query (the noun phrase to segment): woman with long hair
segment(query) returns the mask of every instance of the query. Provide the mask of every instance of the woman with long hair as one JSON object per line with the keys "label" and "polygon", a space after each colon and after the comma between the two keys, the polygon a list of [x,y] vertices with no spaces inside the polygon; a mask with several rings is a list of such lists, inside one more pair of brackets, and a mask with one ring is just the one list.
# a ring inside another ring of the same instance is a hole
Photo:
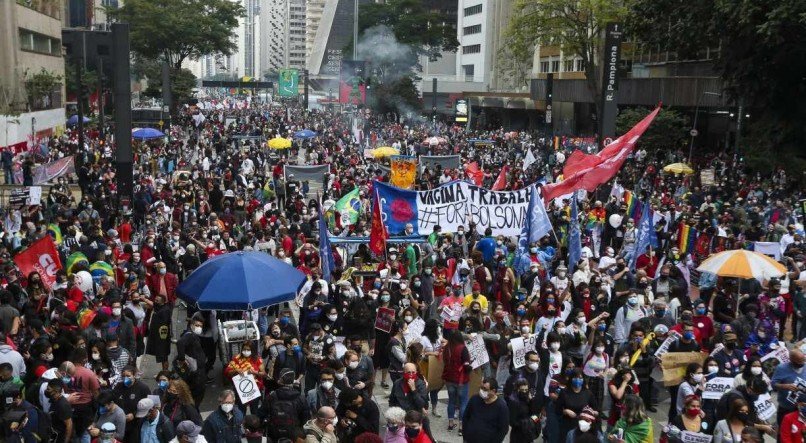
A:
{"label": "woman with long hair", "polygon": [[608,438],[609,442],[616,442],[623,441],[626,443],[653,443],[653,426],[652,421],[647,415],[645,411],[643,402],[639,396],[635,395],[628,395],[624,400],[624,410],[621,418],[616,423]]}
{"label": "woman with long hair", "polygon": [[88,357],[87,367],[95,373],[102,387],[110,388],[116,384],[120,376],[107,352],[107,347],[105,342],[101,340],[97,340],[92,343]]}
{"label": "woman with long hair", "polygon": [[712,430],[712,426],[709,425],[701,408],[701,401],[699,396],[695,395],[689,395],[684,401],[681,414],[676,416],[669,422],[669,426],[665,427],[660,440],[661,443],[682,443],[681,436],[681,432],[685,431],[697,433],[707,433]]}
{"label": "woman with long hair", "polygon": [[[262,393],[264,386],[264,381],[266,374],[262,359],[257,352],[253,350],[253,345],[251,341],[247,341],[242,344],[239,354],[235,355],[224,369],[224,377],[231,379],[238,375],[253,375],[258,388]],[[247,406],[251,406],[253,414],[259,409],[260,402],[260,397],[242,406],[245,412]]]}
{"label": "woman with long hair", "polygon": [[202,425],[202,419],[200,414],[196,407],[188,385],[182,379],[174,379],[169,381],[163,401],[162,412],[173,424],[175,428],[181,422],[188,419],[198,425]]}
{"label": "woman with long hair", "polygon": [[726,418],[717,422],[714,430],[713,439],[713,443],[733,443],[737,440],[737,436],[740,440],[743,429],[751,423],[749,416],[749,407],[746,401],[742,398],[737,398],[732,401]]}
{"label": "woman with long hair", "polygon": [[568,377],[570,381],[568,388],[562,390],[558,397],[556,405],[556,410],[560,415],[560,437],[565,436],[576,427],[580,415],[585,407],[589,407],[598,412],[599,406],[594,394],[585,386],[583,374],[580,369],[574,368]]}
{"label": "woman with long hair", "polygon": [[[423,334],[420,338],[420,342],[423,347],[423,359],[420,365],[420,371],[426,379],[428,378],[429,362],[429,356],[440,358],[442,352],[444,340],[440,334],[439,321],[433,318],[426,321]],[[441,389],[434,389],[429,391],[431,406],[431,414],[435,417],[441,417],[436,410],[438,399],[438,394]]]}
{"label": "woman with long hair", "polygon": [[[449,425],[447,430],[451,431],[456,428],[457,422],[461,427],[461,420],[468,401],[469,381],[469,376],[471,369],[469,352],[464,343],[461,332],[455,330],[445,330],[447,343],[443,350],[444,367],[442,377],[448,390],[448,403],[447,408]],[[460,427],[459,431],[460,435],[462,431]]]}

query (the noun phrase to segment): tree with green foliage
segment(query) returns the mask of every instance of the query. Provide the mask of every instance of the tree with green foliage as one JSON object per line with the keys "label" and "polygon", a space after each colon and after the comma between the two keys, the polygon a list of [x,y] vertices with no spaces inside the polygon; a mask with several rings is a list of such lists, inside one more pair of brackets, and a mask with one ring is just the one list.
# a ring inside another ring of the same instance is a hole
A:
{"label": "tree with green foliage", "polygon": [[806,82],[803,75],[806,69],[806,3],[802,0],[769,0],[762,2],[742,0],[704,0],[697,2],[682,2],[678,0],[632,0],[629,28],[631,36],[655,48],[676,52],[680,59],[690,58],[703,53],[708,48],[720,50],[715,53],[715,73],[721,77],[726,92],[735,104],[743,103],[752,118],[744,121],[748,132],[740,147],[748,165],[758,170],[769,171],[778,163],[800,174],[806,169],[806,124]]}
{"label": "tree with green foliage", "polygon": [[45,104],[50,104],[52,95],[62,84],[62,76],[53,73],[42,68],[39,72],[32,73],[28,72],[25,73],[25,87],[28,98],[28,103],[29,109],[34,110],[41,109]]}
{"label": "tree with green foliage", "polygon": [[598,115],[602,115],[600,98],[602,89],[602,79],[600,61],[604,43],[604,31],[608,22],[624,22],[629,10],[628,5],[631,0],[620,1],[612,0],[516,0],[513,9],[512,18],[506,33],[506,45],[512,55],[522,60],[531,60],[536,45],[557,46],[568,56],[577,55],[582,59],[587,87],[594,99]]}
{"label": "tree with green foliage", "polygon": [[166,61],[175,69],[179,69],[187,58],[196,59],[204,55],[219,54],[230,55],[236,48],[234,29],[238,26],[238,19],[243,16],[245,11],[240,2],[225,0],[126,0],[121,8],[108,10],[110,14],[116,21],[130,23],[130,32],[131,48],[134,53],[146,59],[154,60],[161,59]]}
{"label": "tree with green foliage", "polygon": [[[159,99],[162,97],[162,89],[161,66],[157,61],[149,60],[145,60],[137,56],[132,66],[132,74],[134,78],[147,80],[147,87],[143,94],[148,97]],[[170,70],[171,91],[174,103],[176,105],[186,102],[191,98],[193,89],[197,87],[197,79],[193,73],[189,70],[184,68],[178,69],[172,67]]]}
{"label": "tree with green foliage", "polygon": [[[639,146],[647,150],[677,150],[684,146],[688,139],[690,127],[689,119],[679,112],[665,107],[658,114],[638,142]],[[616,121],[616,133],[620,135],[625,133],[651,113],[652,109],[640,107],[620,108]]]}

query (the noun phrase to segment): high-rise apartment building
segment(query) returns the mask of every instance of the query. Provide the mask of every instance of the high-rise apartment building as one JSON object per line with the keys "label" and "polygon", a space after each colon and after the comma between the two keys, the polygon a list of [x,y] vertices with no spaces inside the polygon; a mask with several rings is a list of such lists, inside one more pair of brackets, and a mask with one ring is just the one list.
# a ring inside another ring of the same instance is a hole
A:
{"label": "high-rise apartment building", "polygon": [[260,24],[259,47],[260,60],[258,77],[288,67],[300,69],[304,68],[305,58],[306,7],[304,0],[260,0],[259,26]]}

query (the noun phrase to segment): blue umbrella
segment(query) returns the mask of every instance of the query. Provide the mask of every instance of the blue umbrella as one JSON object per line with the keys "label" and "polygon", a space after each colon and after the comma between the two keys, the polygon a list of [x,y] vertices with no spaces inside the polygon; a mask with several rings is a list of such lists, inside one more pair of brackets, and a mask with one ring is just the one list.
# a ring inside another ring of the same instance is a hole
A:
{"label": "blue umbrella", "polygon": [[[75,114],[68,118],[68,119],[66,123],[68,126],[74,126],[78,124],[78,116],[79,115]],[[83,117],[83,122],[86,123],[90,122],[90,119],[86,117]]]}
{"label": "blue umbrella", "polygon": [[294,138],[298,138],[307,139],[316,137],[318,134],[315,132],[308,129],[304,129],[296,132],[293,135]]}
{"label": "blue umbrella", "polygon": [[305,280],[305,275],[293,267],[265,253],[252,251],[248,252],[241,251],[221,255],[206,261],[178,286],[177,291],[180,298],[205,310],[242,310],[257,309],[294,299],[295,295]]}
{"label": "blue umbrella", "polygon": [[156,129],[152,128],[141,128],[133,131],[132,136],[134,138],[143,140],[148,139],[152,139],[165,137],[164,133]]}

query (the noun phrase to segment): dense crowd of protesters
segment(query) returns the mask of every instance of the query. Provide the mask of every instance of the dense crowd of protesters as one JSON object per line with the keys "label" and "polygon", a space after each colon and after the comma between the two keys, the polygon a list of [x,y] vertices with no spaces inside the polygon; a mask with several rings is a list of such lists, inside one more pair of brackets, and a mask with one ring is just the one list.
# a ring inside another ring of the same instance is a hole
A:
{"label": "dense crowd of protesters", "polygon": [[[472,225],[390,246],[383,256],[373,257],[366,245],[334,248],[335,270],[323,276],[319,251],[319,213],[358,187],[361,203],[357,222],[348,225],[339,217],[329,217],[333,237],[365,236],[370,232],[373,180],[388,181],[388,165],[363,153],[365,149],[389,144],[405,154],[460,155],[462,166],[474,162],[484,170],[483,183],[488,189],[507,165],[506,189],[519,189],[539,181],[555,182],[569,153],[591,143],[495,129],[467,131],[462,127],[420,121],[392,122],[381,116],[265,106],[229,99],[186,110],[166,139],[136,144],[134,197],[127,205],[119,197],[112,149],[89,133],[86,146],[78,146],[75,130],[51,141],[44,150],[50,160],[75,155],[76,175],[55,179],[39,206],[5,207],[0,257],[3,288],[0,292],[0,407],[4,441],[194,442],[287,441],[328,442],[435,442],[431,417],[448,416],[448,432],[469,442],[584,442],[683,441],[684,431],[712,435],[716,443],[760,442],[762,433],[801,443],[806,427],[806,359],[798,346],[790,351],[788,362],[773,367],[760,359],[787,341],[806,338],[806,307],[801,177],[790,180],[782,170],[769,176],[749,175],[726,154],[699,157],[698,169],[713,168],[714,183],[700,183],[700,175],[663,174],[663,165],[683,159],[683,152],[659,152],[641,145],[612,182],[578,200],[584,254],[569,274],[568,241],[572,201],[560,198],[547,207],[555,231],[530,247],[530,269],[518,275],[513,268],[518,239],[479,231]],[[209,258],[237,250],[262,250],[308,275],[296,303],[244,313],[200,311],[178,300],[176,286]],[[721,278],[695,271],[698,264],[715,252],[748,247],[756,242],[775,245],[777,260],[788,269],[784,277],[767,280]],[[36,272],[22,276],[12,258],[46,234],[55,236],[64,268],[50,288]],[[687,365],[680,385],[663,388],[655,352],[671,332],[680,335],[668,352],[703,352],[703,362]],[[636,225],[622,191],[627,190],[658,213],[658,247],[636,251]],[[233,356],[221,351],[217,320],[255,319],[261,339],[241,344]],[[263,396],[244,405],[232,389],[209,393],[209,382],[247,374],[254,376]],[[424,190],[467,176],[463,168],[421,170],[415,186]],[[264,141],[308,128],[319,135],[284,150],[268,150]],[[321,180],[300,181],[284,172],[284,164],[329,165]],[[706,383],[716,377],[733,377],[733,389],[717,401],[701,397]],[[75,275],[103,261],[113,269],[82,292]],[[482,336],[490,362],[473,370],[466,340]],[[650,417],[664,388],[672,398],[660,437]],[[776,416],[761,420],[754,405],[771,391],[778,395]],[[515,368],[511,339],[533,339],[536,345]],[[146,384],[139,369],[145,357],[162,365],[153,383]],[[389,331],[374,328],[379,307],[397,313]],[[698,233],[690,248],[680,249],[680,225]],[[216,397],[218,407],[203,419],[199,407],[205,397]],[[187,324],[172,330],[179,311],[187,309]],[[425,324],[420,336],[406,334],[414,322]],[[87,261],[72,264],[67,258],[80,251]],[[441,390],[447,391],[447,409],[438,401]],[[436,144],[422,140],[434,135],[445,138]],[[522,167],[529,152],[536,160]]]}

